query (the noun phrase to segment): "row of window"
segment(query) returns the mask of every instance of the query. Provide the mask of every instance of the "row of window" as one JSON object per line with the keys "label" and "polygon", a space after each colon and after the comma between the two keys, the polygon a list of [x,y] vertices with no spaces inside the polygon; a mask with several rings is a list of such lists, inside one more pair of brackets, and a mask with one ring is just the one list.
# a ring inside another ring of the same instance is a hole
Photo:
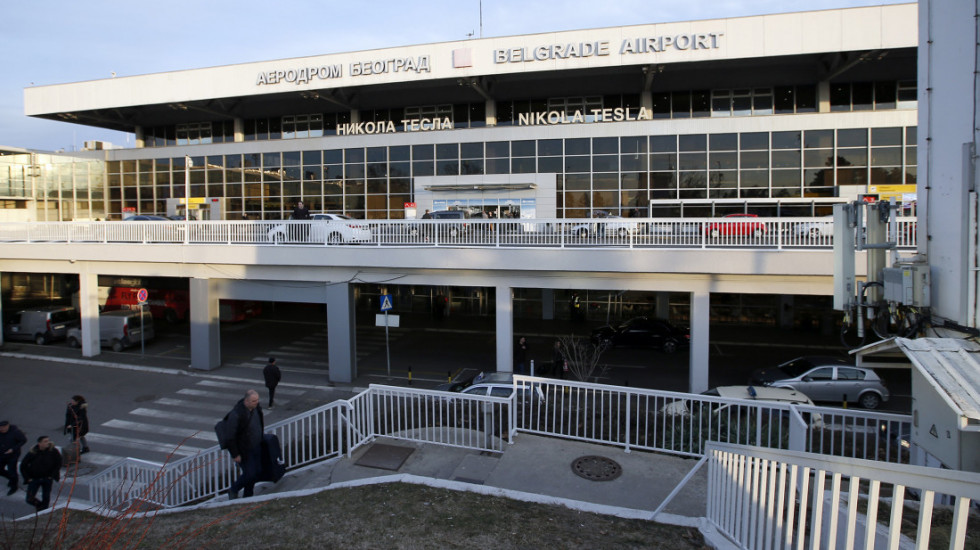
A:
{"label": "row of window", "polygon": [[[721,117],[803,113],[818,111],[816,85],[732,89],[690,90],[652,93],[651,118],[676,118]],[[641,104],[639,94],[616,94],[610,95],[495,101],[497,126],[517,125],[521,114],[556,111],[571,114],[581,112],[586,122],[595,122],[594,109],[626,108],[634,117],[638,114]],[[916,108],[916,82],[888,80],[884,81],[831,84],[829,100],[832,112]],[[288,115],[280,117],[244,120],[244,141],[250,141],[311,138],[336,135],[338,126],[351,122],[350,112]],[[402,121],[428,118],[451,119],[454,128],[486,127],[485,103],[463,103],[366,110],[359,111],[360,122],[393,122],[397,131],[405,131]],[[144,143],[148,147],[234,142],[233,121],[214,121],[144,128]]]}

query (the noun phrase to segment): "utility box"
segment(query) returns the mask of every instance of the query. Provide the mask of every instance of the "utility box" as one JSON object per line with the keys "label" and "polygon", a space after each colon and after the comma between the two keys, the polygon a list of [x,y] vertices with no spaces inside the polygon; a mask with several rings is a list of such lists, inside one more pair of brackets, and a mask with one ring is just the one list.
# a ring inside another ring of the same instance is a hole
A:
{"label": "utility box", "polygon": [[914,307],[930,307],[930,267],[926,264],[908,264],[882,269],[884,289],[883,300]]}

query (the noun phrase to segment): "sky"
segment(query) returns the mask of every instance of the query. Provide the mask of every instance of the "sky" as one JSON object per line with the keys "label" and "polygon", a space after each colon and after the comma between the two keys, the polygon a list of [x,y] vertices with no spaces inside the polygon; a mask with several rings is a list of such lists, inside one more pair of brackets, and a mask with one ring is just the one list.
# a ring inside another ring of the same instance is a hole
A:
{"label": "sky", "polygon": [[22,92],[26,87],[135,75],[260,61],[478,38],[484,38],[556,31],[756,15],[786,12],[898,3],[893,0],[666,0],[378,0],[357,2],[328,0],[279,0],[275,2],[247,0],[170,0],[161,3],[144,0],[0,0],[5,22],[0,28],[0,50],[4,55],[0,77],[0,146],[52,151],[80,149],[84,140],[105,140],[122,147],[134,147],[132,135],[73,124],[25,117]]}

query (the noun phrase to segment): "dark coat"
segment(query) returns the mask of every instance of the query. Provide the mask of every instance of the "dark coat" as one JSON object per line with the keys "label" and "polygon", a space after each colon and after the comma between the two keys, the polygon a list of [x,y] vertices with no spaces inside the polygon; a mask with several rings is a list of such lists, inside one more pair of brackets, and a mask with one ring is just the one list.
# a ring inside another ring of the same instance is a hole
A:
{"label": "dark coat", "polygon": [[[25,435],[17,426],[10,424],[6,433],[0,434],[0,459],[13,457],[14,458],[19,457],[21,453],[21,448],[27,441]],[[8,450],[12,451],[11,455],[6,455]]]}
{"label": "dark coat", "polygon": [[305,205],[301,208],[297,206],[294,209],[292,215],[292,220],[306,220],[310,219],[309,209]]}
{"label": "dark coat", "polygon": [[36,444],[27,454],[21,463],[20,470],[21,474],[26,480],[50,478],[56,481],[60,480],[60,471],[62,464],[62,457],[58,450],[53,446],[45,450],[41,450]]}
{"label": "dark coat", "polygon": [[269,363],[264,367],[263,372],[266,388],[275,388],[281,380],[281,370],[273,363]]}
{"label": "dark coat", "polygon": [[89,422],[87,414],[87,403],[71,404],[66,408],[65,423],[65,427],[64,434],[72,433],[77,429],[76,437],[81,437],[86,435],[89,431]]}
{"label": "dark coat", "polygon": [[249,411],[244,404],[244,399],[240,399],[228,414],[228,423],[235,427],[235,437],[229,442],[228,451],[232,457],[247,456],[247,450],[260,446],[264,429],[264,418],[261,406],[257,406],[253,411]]}

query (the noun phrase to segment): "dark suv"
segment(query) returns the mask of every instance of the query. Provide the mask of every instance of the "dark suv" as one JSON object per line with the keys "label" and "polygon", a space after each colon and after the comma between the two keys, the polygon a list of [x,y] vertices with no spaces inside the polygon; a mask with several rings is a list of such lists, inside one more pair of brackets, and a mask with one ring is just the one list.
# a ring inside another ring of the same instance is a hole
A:
{"label": "dark suv", "polygon": [[[412,226],[409,231],[411,236],[417,236],[421,234],[427,238],[437,236],[441,239],[450,238],[455,238],[469,230],[469,224],[464,222],[458,223],[423,223]],[[466,220],[471,217],[469,212],[464,210],[444,210],[440,211],[429,212],[429,216],[431,220]]]}

